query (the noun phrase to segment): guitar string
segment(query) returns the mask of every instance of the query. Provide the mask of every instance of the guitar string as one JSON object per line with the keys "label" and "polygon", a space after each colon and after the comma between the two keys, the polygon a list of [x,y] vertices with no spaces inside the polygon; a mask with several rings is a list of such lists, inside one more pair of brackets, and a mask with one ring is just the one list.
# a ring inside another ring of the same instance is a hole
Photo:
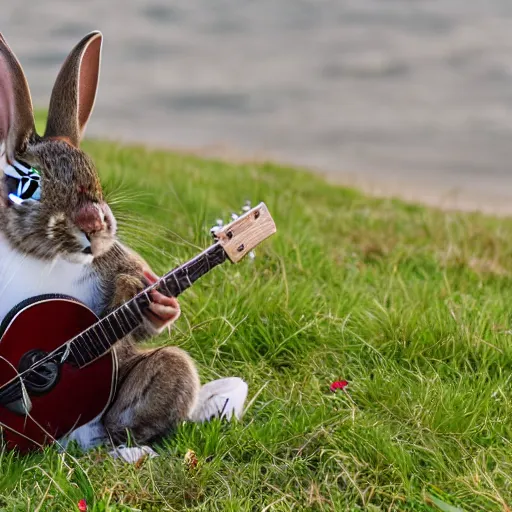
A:
{"label": "guitar string", "polygon": [[[216,264],[220,264],[225,260],[227,256],[219,242],[217,242],[187,263],[161,278],[155,283],[146,289],[145,291],[154,289],[159,286],[161,281],[174,277],[178,288],[178,293],[182,293],[181,287],[175,275],[178,271],[183,270],[214,253],[215,255]],[[0,391],[17,380],[21,380],[24,375],[36,368],[43,365],[52,359],[63,349],[67,346],[72,347],[76,339],[80,337],[81,333],[49,353],[45,357],[34,363],[28,368],[0,386]],[[104,317],[88,328],[84,332],[92,330],[98,326],[104,321],[106,317]],[[134,302],[140,312],[136,299],[141,295],[139,294],[123,305],[121,308]],[[218,248],[223,250],[217,255]],[[212,266],[208,271],[211,270]]]}
{"label": "guitar string", "polygon": [[[84,335],[89,334],[89,340],[93,340],[91,333],[92,331],[96,335],[95,329],[98,327],[103,330],[102,322],[106,319],[115,338],[118,338],[110,322],[110,314],[100,320],[81,333],[59,347],[21,373],[8,361],[2,355],[0,358],[6,361],[14,370],[16,374],[14,378],[0,386],[0,390],[4,389],[11,383],[18,380],[22,381],[23,375],[41,366],[61,350],[67,346],[71,352],[75,346],[75,342],[79,340],[85,342],[86,351],[90,354],[88,347],[97,348],[96,342],[88,343]],[[134,302],[142,319],[143,316],[135,296],[134,298],[112,312],[113,317],[119,327],[123,338],[133,330],[140,321],[134,314],[130,307],[130,303]],[[177,290],[173,295],[181,294],[183,290],[179,281],[176,275],[180,270],[184,270],[188,283],[188,287],[192,285],[189,273],[190,266],[181,267],[157,281],[154,286],[148,288],[143,292],[148,303],[151,303],[147,291],[155,288],[159,285],[163,285],[169,294],[168,278],[173,277],[176,283]],[[213,268],[209,258],[209,250],[204,251],[205,261],[199,261],[198,276],[195,280],[203,275]],[[40,424],[29,412],[27,415],[41,431],[47,435],[51,440],[62,448],[62,444]],[[39,442],[1,422],[0,426],[26,439],[41,448],[44,448]],[[122,324],[117,317],[122,312],[129,330],[125,333]],[[132,327],[131,323],[127,321],[126,308],[135,318],[136,325]],[[96,340],[104,350],[105,348],[100,337],[96,336]],[[76,345],[77,352],[82,356],[79,346]],[[217,264],[222,263],[226,257],[220,259]],[[206,263],[206,271],[204,271],[203,263]],[[107,350],[112,345],[107,345]],[[189,263],[197,263],[197,261],[193,261]]]}
{"label": "guitar string", "polygon": [[[33,364],[22,372],[18,372],[16,376],[12,378],[0,386],[0,392],[15,381],[22,380],[22,377],[36,368],[43,365],[54,358],[59,352],[67,346],[69,346],[76,359],[74,348],[78,349],[76,351],[84,362],[84,366],[87,362],[83,356],[83,352],[81,352],[79,347],[76,343],[76,340],[80,338],[83,333],[94,330],[97,326],[101,324],[105,318],[103,318],[78,335],[69,340],[65,343],[58,347],[41,359]],[[122,306],[123,307],[134,301],[137,297],[135,297]]]}
{"label": "guitar string", "polygon": [[[124,337],[128,335],[129,331],[125,331],[125,324],[122,323],[123,321],[119,312],[114,310],[113,315],[115,322],[114,324],[118,327],[118,330],[121,334],[121,336],[116,335],[119,339],[123,339]],[[103,343],[100,342],[100,344],[103,349]]]}
{"label": "guitar string", "polygon": [[[0,387],[0,391],[16,381],[21,380],[24,375],[42,365],[52,359],[61,350],[67,345],[70,346],[76,359],[74,348],[78,349],[76,351],[80,357],[84,361],[83,365],[87,365],[87,361],[84,357],[83,351],[80,350],[80,345],[76,343],[78,340],[83,339],[83,334],[90,332],[94,332],[96,339],[101,343],[101,337],[95,332],[98,327],[105,333],[102,324],[110,315],[110,314],[97,322],[81,333],[54,350],[22,372],[17,372],[17,375],[5,383]],[[136,299],[142,295],[140,294],[123,305],[119,309],[127,307],[133,302],[136,306],[139,314],[143,319],[143,314]],[[159,282],[164,280],[169,276],[165,276],[148,288],[149,289],[153,289],[158,286]],[[147,300],[150,301],[146,291],[142,292]],[[111,347],[111,345],[107,345],[105,352]],[[92,357],[91,361],[97,358]],[[85,343],[85,347],[87,347],[88,343]],[[176,271],[180,270],[179,267]]]}
{"label": "guitar string", "polygon": [[85,341],[86,346],[91,348],[93,351],[93,356],[96,355],[96,357],[99,356],[99,353],[95,354],[96,351],[97,353],[97,348],[96,344],[97,340],[96,339],[95,341],[90,332],[86,331],[84,331],[80,336],[81,339]]}
{"label": "guitar string", "polygon": [[[128,318],[126,314],[125,308],[122,308],[121,311],[122,315],[123,315],[128,326],[130,327],[130,324]],[[132,329],[133,330],[135,327],[132,328]]]}
{"label": "guitar string", "polygon": [[[93,356],[93,353],[91,352],[89,348],[89,344],[88,343],[84,343],[86,344],[83,344],[85,352],[91,357]],[[77,339],[78,340],[84,340],[83,335],[86,333],[82,333]]]}
{"label": "guitar string", "polygon": [[[107,346],[103,344],[101,338],[94,337],[92,331],[87,333],[87,331],[83,333],[82,338],[85,339],[87,346],[90,346],[93,351],[93,357],[97,357],[107,349]],[[98,349],[98,343],[101,346]]]}
{"label": "guitar string", "polygon": [[[25,421],[29,418],[33,421],[36,426],[44,433],[56,444],[62,448],[64,448],[58,440],[49,432],[28,412],[26,416]],[[30,442],[42,448],[43,448],[43,445],[34,439],[31,438],[7,425],[0,421],[0,425],[2,425],[7,429],[15,434],[20,436],[26,439]],[[90,340],[92,340],[89,329],[82,333],[75,338],[85,342],[85,347],[87,352],[91,354],[89,347],[93,348],[97,348],[94,343],[89,344],[85,338],[86,335],[88,335]],[[15,380],[21,380],[22,375],[17,370],[10,362],[6,360],[9,365],[12,366],[16,374]],[[115,310],[112,313],[115,320],[117,315],[121,310],[125,316],[126,321],[126,316],[124,312],[124,308],[122,307]],[[189,274],[189,268],[184,268],[187,279],[190,287],[192,285]],[[181,286],[178,280],[176,274],[174,276],[178,290],[181,290]],[[161,279],[161,284],[165,284],[165,289],[170,290],[165,279]],[[123,337],[128,333],[124,334],[124,331],[121,324],[118,320],[118,325],[120,326]],[[117,336],[109,321],[108,319],[108,323],[114,336]],[[150,302],[147,292],[144,292],[145,299]],[[104,347],[100,337],[95,341],[99,341],[102,348]],[[207,259],[206,263],[207,271],[209,270],[209,262]],[[8,384],[4,384],[0,389],[4,388]],[[128,322],[128,328],[132,329],[131,326]],[[37,365],[32,365],[34,368],[33,369],[37,368]],[[198,270],[204,270],[201,269],[202,265],[201,264]],[[140,312],[139,306],[136,302],[136,304]],[[99,327],[102,328],[101,323],[99,323]],[[77,347],[79,354],[80,352],[79,347]],[[72,340],[66,343],[70,344]],[[134,320],[138,323],[137,319]],[[129,303],[124,304],[128,305]],[[2,359],[6,359],[2,357]],[[23,374],[26,372],[22,372]]]}

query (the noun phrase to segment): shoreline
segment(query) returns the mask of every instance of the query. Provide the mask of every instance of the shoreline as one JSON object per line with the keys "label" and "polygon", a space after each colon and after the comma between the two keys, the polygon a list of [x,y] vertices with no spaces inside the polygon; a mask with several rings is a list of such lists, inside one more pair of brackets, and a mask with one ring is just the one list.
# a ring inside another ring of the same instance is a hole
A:
{"label": "shoreline", "polygon": [[357,189],[363,193],[378,198],[398,199],[405,202],[439,209],[446,212],[454,211],[470,213],[478,213],[500,217],[512,217],[512,201],[509,197],[483,193],[477,194],[461,187],[433,183],[437,180],[421,180],[410,178],[404,183],[405,178],[398,173],[387,179],[385,184],[376,174],[370,171],[360,172],[336,171],[324,169],[317,166],[310,166],[260,151],[254,152],[240,150],[227,144],[216,144],[192,146],[152,143],[129,137],[114,137],[96,134],[87,138],[87,140],[97,142],[105,141],[125,145],[133,145],[157,151],[166,151],[208,159],[218,160],[226,163],[247,165],[269,163],[293,168],[319,176],[333,185]]}

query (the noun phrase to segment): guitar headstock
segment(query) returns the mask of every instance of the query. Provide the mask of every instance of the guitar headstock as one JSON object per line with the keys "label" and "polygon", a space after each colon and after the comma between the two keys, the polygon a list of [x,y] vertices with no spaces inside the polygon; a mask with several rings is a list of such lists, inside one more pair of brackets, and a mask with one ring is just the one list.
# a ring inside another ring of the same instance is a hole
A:
{"label": "guitar headstock", "polygon": [[231,262],[236,263],[242,259],[246,254],[252,254],[253,249],[262,242],[276,232],[276,226],[265,204],[261,203],[255,207],[251,209],[250,204],[246,204],[243,208],[244,213],[240,216],[232,213],[232,221],[228,224],[224,226],[221,220],[217,221],[217,225],[211,231],[214,239],[222,245]]}

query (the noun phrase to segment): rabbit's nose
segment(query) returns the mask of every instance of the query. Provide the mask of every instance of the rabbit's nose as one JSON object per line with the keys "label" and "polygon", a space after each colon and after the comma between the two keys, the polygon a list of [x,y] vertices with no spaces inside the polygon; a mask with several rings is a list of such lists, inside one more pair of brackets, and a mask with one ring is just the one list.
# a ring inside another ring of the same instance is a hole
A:
{"label": "rabbit's nose", "polygon": [[104,213],[99,205],[94,203],[89,203],[81,208],[74,217],[74,222],[79,229],[86,235],[90,235],[103,230],[106,226]]}

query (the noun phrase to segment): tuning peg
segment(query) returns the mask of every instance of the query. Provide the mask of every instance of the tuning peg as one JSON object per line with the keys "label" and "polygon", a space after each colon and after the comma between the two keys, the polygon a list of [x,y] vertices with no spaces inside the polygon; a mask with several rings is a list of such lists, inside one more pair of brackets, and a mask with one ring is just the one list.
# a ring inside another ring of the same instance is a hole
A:
{"label": "tuning peg", "polygon": [[[216,224],[210,229],[210,233],[216,243],[218,240],[217,234],[225,225],[222,219],[216,219]],[[231,213],[230,218],[231,218],[230,222],[237,220],[240,216],[246,213],[251,210],[251,202],[248,200],[246,200],[244,205],[241,210],[243,210],[239,216],[237,213]],[[249,260],[255,260],[255,252],[250,250],[247,254]]]}
{"label": "tuning peg", "polygon": [[210,229],[210,233],[213,237],[214,239],[216,238],[216,234],[224,225],[224,223],[222,219],[216,219],[216,225],[215,225]]}

